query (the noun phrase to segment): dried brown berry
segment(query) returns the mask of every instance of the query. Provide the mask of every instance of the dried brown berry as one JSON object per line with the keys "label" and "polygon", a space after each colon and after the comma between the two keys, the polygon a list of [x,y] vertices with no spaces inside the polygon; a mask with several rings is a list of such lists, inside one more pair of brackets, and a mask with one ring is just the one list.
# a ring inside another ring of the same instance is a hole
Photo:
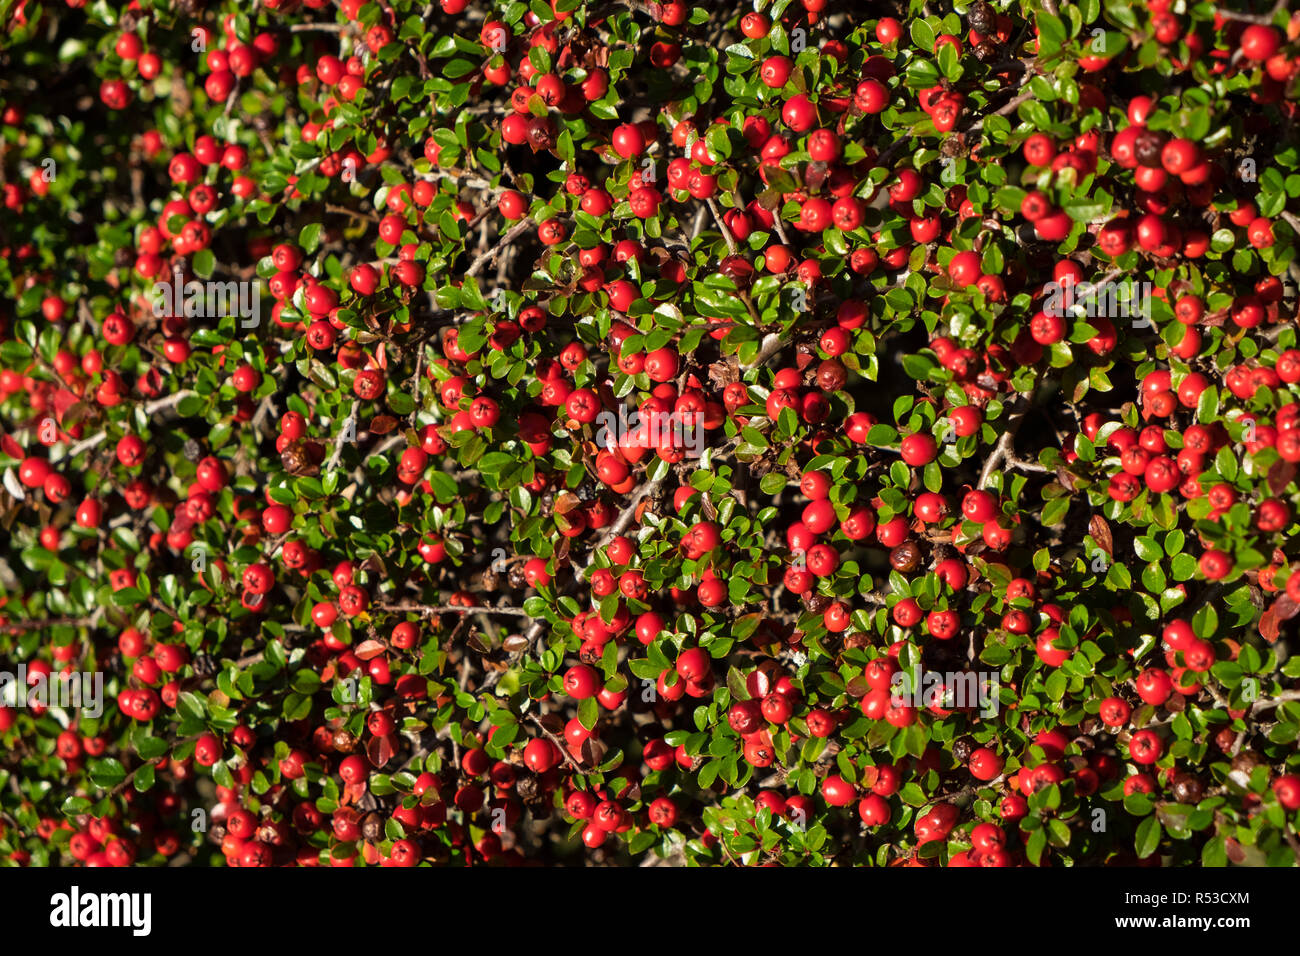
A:
{"label": "dried brown berry", "polygon": [[828,392],[835,392],[843,387],[847,379],[847,371],[842,363],[837,359],[831,358],[821,362],[817,370],[817,386]]}
{"label": "dried brown berry", "polygon": [[909,540],[904,542],[893,549],[890,554],[890,564],[893,569],[902,573],[909,573],[915,571],[921,562],[921,554],[918,545],[914,542]]}
{"label": "dried brown berry", "polygon": [[996,29],[996,15],[992,6],[983,0],[979,0],[967,10],[967,18],[970,28],[979,34],[990,34]]}

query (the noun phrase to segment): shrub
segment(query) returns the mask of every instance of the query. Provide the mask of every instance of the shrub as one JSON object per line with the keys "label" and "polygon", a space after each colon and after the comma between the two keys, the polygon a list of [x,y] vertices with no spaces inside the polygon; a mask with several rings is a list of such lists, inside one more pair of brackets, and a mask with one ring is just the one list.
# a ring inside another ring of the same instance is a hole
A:
{"label": "shrub", "polygon": [[[1300,17],[1165,3],[756,4],[350,1],[19,3],[0,42],[0,282],[0,464],[5,541],[0,653],[10,676],[0,710],[0,857],[11,864],[389,865],[553,862],[823,865],[1294,864],[1300,693],[1295,659],[1300,352],[1296,340],[1296,47]],[[64,673],[87,675],[87,699],[60,702],[43,693]]]}

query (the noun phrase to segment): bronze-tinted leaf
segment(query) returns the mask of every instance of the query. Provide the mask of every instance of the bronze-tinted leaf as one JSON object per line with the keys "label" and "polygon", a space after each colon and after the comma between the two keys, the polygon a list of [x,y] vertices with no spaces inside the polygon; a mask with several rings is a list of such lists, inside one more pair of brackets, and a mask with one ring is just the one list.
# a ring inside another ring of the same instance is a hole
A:
{"label": "bronze-tinted leaf", "polygon": [[576,495],[567,491],[563,491],[556,497],[553,509],[554,513],[562,515],[573,511],[582,507],[582,502]]}
{"label": "bronze-tinted leaf", "polygon": [[1099,514],[1092,514],[1089,523],[1089,532],[1108,557],[1114,557],[1114,547],[1112,534],[1108,524],[1104,517]]}
{"label": "bronze-tinted leaf", "polygon": [[1229,837],[1225,839],[1225,849],[1228,859],[1235,864],[1242,864],[1246,859],[1247,855],[1245,850],[1239,841],[1234,838]]}
{"label": "bronze-tinted leaf", "polygon": [[553,734],[562,734],[565,727],[565,721],[559,714],[549,713],[538,717],[537,721],[543,729]]}
{"label": "bronze-tinted leaf", "polygon": [[828,167],[825,162],[816,161],[807,163],[804,169],[804,181],[806,186],[812,190],[816,190],[820,188],[827,178]]}
{"label": "bronze-tinted leaf", "polygon": [[777,209],[782,205],[782,194],[781,190],[774,188],[770,188],[763,191],[757,198],[759,204],[769,211]]}
{"label": "bronze-tinted leaf", "polygon": [[1281,594],[1262,615],[1259,624],[1260,634],[1270,643],[1276,642],[1280,634],[1281,625],[1300,614],[1300,606],[1285,594]]}
{"label": "bronze-tinted leaf", "polygon": [[81,402],[76,402],[68,407],[64,412],[61,418],[61,423],[64,428],[67,429],[88,419],[92,413],[92,409],[87,403]]}
{"label": "bronze-tinted leaf", "polygon": [[739,380],[737,369],[727,362],[721,361],[711,364],[708,368],[709,381],[716,387],[720,388]]}
{"label": "bronze-tinted leaf", "polygon": [[393,742],[396,738],[392,736],[377,736],[371,738],[367,745],[367,755],[370,762],[375,768],[381,768],[387,764],[394,754]]}
{"label": "bronze-tinted leaf", "polygon": [[379,415],[372,419],[368,427],[369,433],[376,435],[385,435],[393,431],[399,423],[398,419],[388,415]]}
{"label": "bronze-tinted leaf", "polygon": [[1297,472],[1297,464],[1280,459],[1270,467],[1267,477],[1267,483],[1272,494],[1279,495],[1283,493],[1288,485],[1295,479]]}
{"label": "bronze-tinted leaf", "polygon": [[374,658],[385,652],[385,645],[378,641],[369,639],[362,642],[354,651],[355,656],[362,661],[366,661]]}
{"label": "bronze-tinted leaf", "polygon": [[729,256],[722,260],[719,266],[719,273],[730,279],[741,289],[747,289],[752,283],[755,268],[741,256]]}

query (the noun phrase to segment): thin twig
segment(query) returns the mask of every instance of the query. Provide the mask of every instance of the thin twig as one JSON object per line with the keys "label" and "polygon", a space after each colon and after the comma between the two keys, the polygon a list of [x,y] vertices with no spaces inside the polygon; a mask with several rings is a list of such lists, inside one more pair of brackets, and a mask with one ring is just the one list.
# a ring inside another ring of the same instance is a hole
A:
{"label": "thin twig", "polygon": [[474,277],[487,265],[494,260],[501,251],[530,229],[534,225],[530,219],[525,218],[513,226],[503,235],[499,239],[496,245],[478,256],[466,271],[465,276]]}
{"label": "thin twig", "polygon": [[1022,396],[1018,401],[1017,406],[1011,410],[1008,418],[1006,430],[1002,433],[989,457],[986,461],[977,486],[981,489],[986,489],[995,471],[1008,459],[1014,459],[1013,445],[1016,433],[1028,410],[1029,402]]}
{"label": "thin twig", "polygon": [[374,605],[379,609],[395,612],[410,612],[428,614],[455,613],[483,613],[510,616],[527,617],[531,616],[521,608],[511,607],[499,607],[484,605],[428,605],[409,603],[386,604],[382,603]]}
{"label": "thin twig", "polygon": [[720,211],[715,199],[709,198],[707,202],[708,207],[726,243],[731,255],[736,255],[739,250],[738,245],[729,228],[723,219]]}
{"label": "thin twig", "polygon": [[[147,416],[151,416],[158,411],[178,404],[187,398],[197,394],[190,390],[181,390],[165,397],[146,404],[144,409]],[[102,431],[72,446],[65,457],[71,459],[82,453],[99,445],[107,438],[107,431]]]}
{"label": "thin twig", "polygon": [[36,620],[16,621],[6,621],[0,622],[0,631],[16,631],[39,630],[56,626],[93,626],[96,622],[95,615],[83,617],[59,617]]}
{"label": "thin twig", "polygon": [[581,765],[574,760],[563,740],[544,726],[536,713],[530,713],[529,718],[558,749],[566,763],[576,772],[582,774],[590,773],[583,769]]}
{"label": "thin twig", "polygon": [[331,456],[326,465],[325,472],[333,471],[337,466],[340,459],[345,438],[351,429],[355,439],[355,427],[360,405],[360,401],[354,401],[350,411],[336,440]]}
{"label": "thin twig", "polygon": [[1275,697],[1258,701],[1251,707],[1250,716],[1253,716],[1266,710],[1273,709],[1284,703],[1300,700],[1300,690],[1292,690],[1283,692]]}
{"label": "thin twig", "polygon": [[1263,25],[1271,25],[1279,12],[1285,8],[1287,0],[1279,0],[1268,14],[1256,14],[1233,11],[1217,7],[1215,9],[1216,14],[1224,19]]}

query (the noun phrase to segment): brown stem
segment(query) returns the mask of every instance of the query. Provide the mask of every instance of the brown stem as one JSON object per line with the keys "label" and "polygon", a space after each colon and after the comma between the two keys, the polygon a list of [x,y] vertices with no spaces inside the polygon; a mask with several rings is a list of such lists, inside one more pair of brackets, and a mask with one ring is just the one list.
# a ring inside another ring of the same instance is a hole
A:
{"label": "brown stem", "polygon": [[529,714],[530,719],[558,749],[566,763],[577,773],[584,774],[590,772],[583,769],[572,757],[564,741],[544,726],[536,714]]}
{"label": "brown stem", "polygon": [[483,605],[460,606],[456,605],[427,605],[415,603],[381,604],[374,605],[379,609],[396,612],[411,612],[429,614],[452,613],[483,613],[524,617],[531,616],[521,608],[509,607],[498,607]]}
{"label": "brown stem", "polygon": [[37,620],[4,622],[0,622],[0,631],[16,631],[39,630],[49,627],[66,625],[79,626],[88,626],[94,623],[94,617],[58,617]]}
{"label": "brown stem", "polygon": [[1009,414],[1006,430],[1002,434],[989,457],[986,461],[977,486],[982,489],[987,487],[993,474],[1003,462],[1009,460],[1020,461],[1014,458],[1013,446],[1016,433],[1028,410],[1028,400],[1022,396]]}
{"label": "brown stem", "polygon": [[500,237],[496,245],[478,256],[464,274],[468,277],[476,277],[484,267],[495,260],[502,250],[511,244],[531,228],[533,224],[530,219],[524,218]]}
{"label": "brown stem", "polygon": [[1284,703],[1294,701],[1300,700],[1300,690],[1290,690],[1282,693],[1273,698],[1264,699],[1253,704],[1250,710],[1250,717],[1267,710],[1273,709]]}
{"label": "brown stem", "polygon": [[1263,25],[1271,25],[1278,13],[1286,7],[1286,0],[1278,0],[1268,14],[1254,14],[1234,11],[1216,7],[1215,11],[1217,15],[1225,19]]}
{"label": "brown stem", "polygon": [[334,448],[325,468],[325,472],[333,471],[337,466],[342,453],[343,444],[350,425],[355,435],[355,427],[360,405],[360,401],[354,401],[350,411],[336,440]]}

